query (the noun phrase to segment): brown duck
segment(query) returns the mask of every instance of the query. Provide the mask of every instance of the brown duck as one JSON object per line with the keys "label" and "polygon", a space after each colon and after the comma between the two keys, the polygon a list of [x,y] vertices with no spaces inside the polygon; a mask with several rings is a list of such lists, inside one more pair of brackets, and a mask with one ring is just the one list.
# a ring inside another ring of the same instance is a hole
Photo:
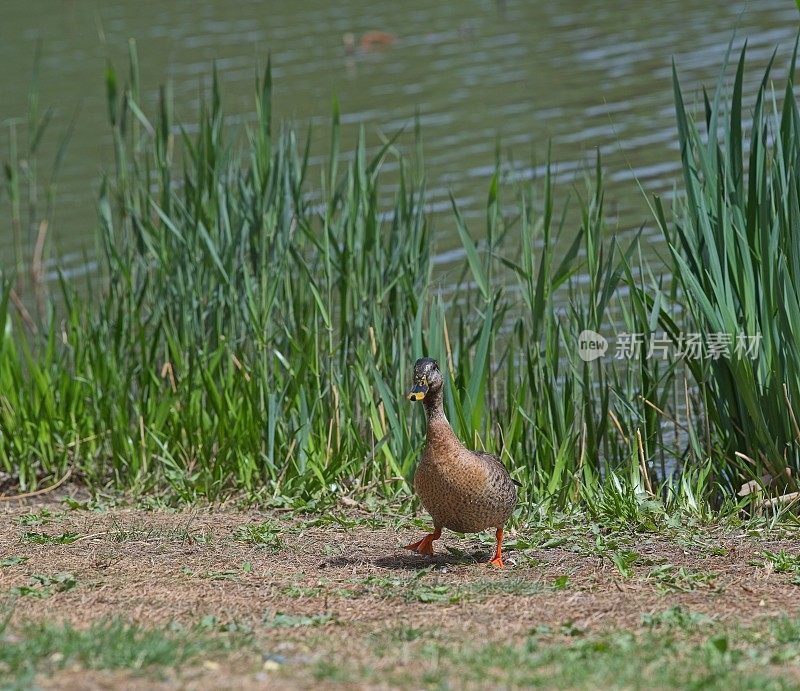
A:
{"label": "brown duck", "polygon": [[407,397],[413,401],[423,401],[427,422],[426,443],[414,479],[415,490],[425,508],[433,518],[434,532],[405,547],[422,554],[433,555],[433,542],[439,538],[443,528],[465,533],[479,532],[495,527],[497,544],[494,556],[489,563],[503,568],[502,556],[503,527],[516,506],[517,494],[516,483],[498,458],[486,452],[468,450],[455,435],[445,415],[443,407],[443,377],[437,362],[430,358],[419,358],[415,364],[413,386]]}

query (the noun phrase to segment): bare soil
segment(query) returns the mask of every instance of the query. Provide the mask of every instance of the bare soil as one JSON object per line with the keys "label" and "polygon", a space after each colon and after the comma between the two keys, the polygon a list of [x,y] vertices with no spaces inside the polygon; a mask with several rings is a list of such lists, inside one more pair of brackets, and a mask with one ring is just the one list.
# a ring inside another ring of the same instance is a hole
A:
{"label": "bare soil", "polygon": [[[543,625],[556,630],[568,623],[586,633],[641,626],[642,618],[677,605],[722,621],[747,622],[761,617],[799,613],[798,588],[790,574],[777,573],[762,552],[797,551],[797,540],[709,529],[702,539],[640,534],[627,541],[638,555],[627,577],[602,550],[592,553],[593,535],[581,540],[570,530],[561,545],[508,551],[504,571],[480,563],[491,557],[492,544],[475,536],[460,537],[448,532],[436,544],[433,558],[410,553],[402,548],[423,533],[406,519],[351,513],[338,524],[310,516],[250,511],[198,509],[177,512],[113,509],[106,512],[65,510],[61,503],[0,503],[0,558],[21,557],[25,561],[0,569],[0,598],[40,574],[71,573],[77,584],[69,591],[17,598],[10,622],[12,630],[31,621],[68,621],[80,627],[104,618],[121,617],[149,627],[178,622],[192,627],[213,617],[220,626],[254,631],[256,648],[221,661],[208,660],[152,678],[117,672],[66,670],[40,684],[55,688],[115,688],[122,683],[131,688],[240,688],[255,687],[288,688],[334,684],[312,676],[310,670],[321,662],[363,664],[373,647],[407,628],[435,629],[437,636],[462,641],[517,641]],[[271,525],[267,545],[243,541],[243,527]],[[373,662],[379,675],[381,664],[391,665],[395,672],[416,662],[392,656]],[[672,567],[676,582],[652,575],[661,567]],[[70,544],[38,544],[42,539],[59,540],[66,534]],[[51,513],[36,525],[43,508]]]}

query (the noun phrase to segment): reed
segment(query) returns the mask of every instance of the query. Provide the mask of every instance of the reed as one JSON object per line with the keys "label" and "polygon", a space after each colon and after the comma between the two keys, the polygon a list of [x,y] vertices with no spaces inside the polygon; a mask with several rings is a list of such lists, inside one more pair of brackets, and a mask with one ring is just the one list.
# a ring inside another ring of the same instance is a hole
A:
{"label": "reed", "polygon": [[[683,166],[685,195],[679,197],[669,215],[658,198],[654,203],[655,217],[669,245],[677,298],[684,312],[683,324],[677,324],[667,313],[669,300],[661,301],[661,324],[676,339],[680,328],[705,334],[707,339],[718,333],[728,345],[730,356],[688,361],[707,430],[694,439],[695,452],[713,459],[717,477],[729,491],[737,490],[743,479],[753,477],[781,488],[794,489],[800,449],[800,428],[797,423],[797,406],[800,399],[800,272],[800,246],[797,241],[800,224],[800,184],[796,172],[800,163],[800,121],[793,86],[797,50],[795,46],[780,108],[771,84],[772,60],[763,75],[751,114],[743,107],[743,86],[746,58],[746,45],[739,56],[731,91],[727,95],[723,72],[712,95],[704,92],[702,117],[698,123],[685,105],[676,72],[674,78],[677,121]],[[748,131],[744,128],[747,117],[753,117]]]}
{"label": "reed", "polygon": [[[400,156],[390,188],[382,164],[398,154],[392,142],[368,154],[363,131],[351,156],[341,154],[338,103],[334,105],[327,164],[311,183],[308,138],[272,121],[272,85],[269,66],[254,88],[255,120],[238,134],[223,126],[223,98],[216,75],[193,134],[174,121],[171,94],[166,87],[153,114],[140,103],[138,62],[133,44],[126,84],[110,66],[105,79],[116,166],[103,182],[98,201],[100,271],[82,286],[61,280],[59,300],[49,298],[35,329],[12,303],[13,275],[4,277],[0,294],[0,367],[0,469],[6,485],[29,491],[70,471],[90,487],[166,493],[185,500],[244,493],[251,498],[311,507],[341,493],[369,496],[405,495],[423,436],[421,419],[403,398],[414,360],[423,354],[437,357],[450,374],[445,408],[458,434],[471,444],[497,451],[525,487],[524,512],[584,502],[597,511],[638,512],[653,498],[682,502],[704,512],[709,498],[729,496],[742,469],[732,449],[777,464],[795,431],[775,362],[794,373],[796,343],[785,340],[798,326],[792,270],[800,256],[789,235],[797,225],[797,110],[786,105],[777,140],[769,140],[766,104],[760,96],[750,166],[758,175],[746,185],[741,154],[741,63],[722,152],[714,138],[706,146],[676,94],[688,196],[674,224],[656,201],[657,220],[671,244],[677,286],[666,290],[638,259],[637,238],[622,248],[605,222],[601,161],[590,172],[585,193],[568,195],[546,178],[514,188],[489,180],[485,228],[468,228],[454,201],[451,218],[464,248],[464,270],[458,283],[442,290],[431,262],[433,243],[423,172]],[[676,366],[642,358],[626,368],[604,359],[585,363],[577,355],[578,335],[586,329],[651,333],[659,322],[676,332],[674,303],[684,299],[696,324],[769,330],[770,358],[757,363],[717,362],[693,369],[685,382]],[[672,413],[676,389],[701,401],[731,396],[725,404],[704,407],[678,421]],[[712,437],[710,445],[692,429],[707,418]],[[708,106],[710,124],[719,112],[719,95]],[[799,396],[796,377],[787,390],[791,402]],[[13,161],[8,185],[17,184]]]}

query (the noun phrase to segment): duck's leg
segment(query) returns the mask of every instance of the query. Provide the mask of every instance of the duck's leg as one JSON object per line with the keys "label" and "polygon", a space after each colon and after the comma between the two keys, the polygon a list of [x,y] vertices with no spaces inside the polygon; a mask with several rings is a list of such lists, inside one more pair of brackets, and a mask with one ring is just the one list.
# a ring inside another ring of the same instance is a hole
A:
{"label": "duck's leg", "polygon": [[405,548],[421,554],[434,555],[433,546],[433,542],[441,537],[441,528],[436,526],[434,532],[425,536],[419,541],[405,546]]}
{"label": "duck's leg", "polygon": [[502,545],[504,533],[503,528],[501,527],[496,529],[496,548],[494,556],[488,563],[503,569],[504,565],[502,558]]}

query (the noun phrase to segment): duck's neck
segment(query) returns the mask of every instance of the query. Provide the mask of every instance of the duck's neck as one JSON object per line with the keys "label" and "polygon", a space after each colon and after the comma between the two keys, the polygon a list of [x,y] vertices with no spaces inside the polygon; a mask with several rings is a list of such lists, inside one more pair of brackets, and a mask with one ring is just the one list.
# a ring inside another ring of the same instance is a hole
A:
{"label": "duck's neck", "polygon": [[427,425],[426,437],[428,442],[436,441],[440,440],[444,437],[455,437],[444,411],[442,389],[427,394],[423,400],[426,415]]}

